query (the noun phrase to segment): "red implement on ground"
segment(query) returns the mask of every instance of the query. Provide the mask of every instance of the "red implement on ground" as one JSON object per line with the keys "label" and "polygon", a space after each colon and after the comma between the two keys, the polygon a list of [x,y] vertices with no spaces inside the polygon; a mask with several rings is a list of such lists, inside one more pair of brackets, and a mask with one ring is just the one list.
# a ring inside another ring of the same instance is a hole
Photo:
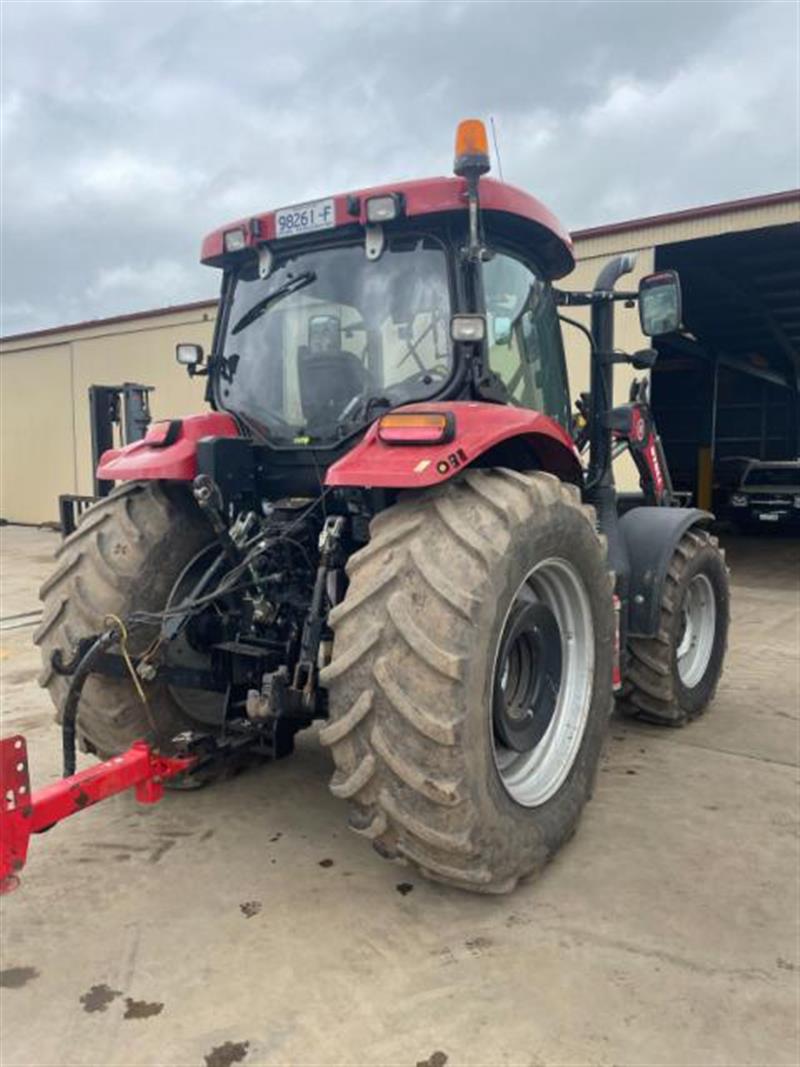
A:
{"label": "red implement on ground", "polygon": [[0,791],[2,798],[0,809],[0,893],[10,892],[19,885],[18,875],[25,864],[30,835],[45,831],[58,822],[110,796],[134,787],[139,803],[154,804],[163,796],[165,780],[187,772],[197,760],[193,758],[163,757],[142,741],[135,742],[126,752],[31,793],[25,739],[18,735],[0,740]]}

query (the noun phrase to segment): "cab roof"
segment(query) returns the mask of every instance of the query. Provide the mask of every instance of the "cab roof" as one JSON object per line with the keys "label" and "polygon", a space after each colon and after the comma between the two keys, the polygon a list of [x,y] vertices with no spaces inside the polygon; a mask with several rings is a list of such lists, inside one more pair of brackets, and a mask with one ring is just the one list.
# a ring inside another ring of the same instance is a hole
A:
{"label": "cab roof", "polygon": [[[516,187],[486,177],[479,182],[481,211],[502,214],[508,222],[515,223],[520,238],[534,246],[538,259],[549,278],[556,279],[568,274],[574,267],[573,247],[569,233],[540,201]],[[439,177],[389,184],[333,196],[336,227],[366,223],[366,200],[375,197],[401,194],[403,203],[403,217],[408,218],[443,212],[466,211],[466,180],[458,177]],[[244,230],[246,248],[253,248],[276,240],[275,210],[232,222],[210,233],[202,242],[201,261],[208,265],[220,267],[231,261],[237,253],[225,254],[224,235],[232,230]]]}

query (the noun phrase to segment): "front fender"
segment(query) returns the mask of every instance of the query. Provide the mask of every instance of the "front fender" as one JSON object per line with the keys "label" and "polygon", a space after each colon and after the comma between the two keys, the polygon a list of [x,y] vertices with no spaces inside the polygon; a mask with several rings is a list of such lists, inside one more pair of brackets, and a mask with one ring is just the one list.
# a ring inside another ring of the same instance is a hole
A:
{"label": "front fender", "polygon": [[396,412],[452,413],[455,425],[453,438],[445,444],[387,444],[378,437],[378,419],[369,429],[361,442],[328,469],[325,480],[326,486],[407,489],[429,487],[446,481],[465,467],[478,464],[493,451],[498,455],[497,466],[508,466],[512,448],[506,448],[505,457],[500,459],[502,446],[519,445],[518,455],[528,457],[527,465],[550,471],[566,481],[580,482],[582,475],[580,460],[571,437],[554,419],[529,409],[483,402],[457,401],[453,402],[409,404],[392,410]]}
{"label": "front fender", "polygon": [[157,422],[150,427],[145,437],[121,448],[108,450],[101,456],[97,471],[97,478],[108,481],[163,480],[192,481],[197,473],[197,445],[200,439],[208,437],[239,437],[237,425],[230,415],[220,412],[206,412],[179,419]]}
{"label": "front fender", "polygon": [[694,508],[643,506],[634,508],[624,514],[620,520],[620,531],[627,545],[630,565],[628,636],[652,637],[657,633],[662,592],[668,569],[677,545],[685,533],[693,526],[705,526],[713,520],[713,514]]}

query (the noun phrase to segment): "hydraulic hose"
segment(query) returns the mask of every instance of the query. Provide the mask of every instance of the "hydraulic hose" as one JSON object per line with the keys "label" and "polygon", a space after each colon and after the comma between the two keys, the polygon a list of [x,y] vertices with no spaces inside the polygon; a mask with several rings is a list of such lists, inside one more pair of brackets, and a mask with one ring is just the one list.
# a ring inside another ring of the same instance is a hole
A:
{"label": "hydraulic hose", "polygon": [[101,634],[89,647],[76,666],[68,691],[63,713],[62,726],[63,777],[69,777],[76,773],[76,729],[77,717],[83,686],[98,657],[112,645],[118,636],[116,629],[109,629]]}

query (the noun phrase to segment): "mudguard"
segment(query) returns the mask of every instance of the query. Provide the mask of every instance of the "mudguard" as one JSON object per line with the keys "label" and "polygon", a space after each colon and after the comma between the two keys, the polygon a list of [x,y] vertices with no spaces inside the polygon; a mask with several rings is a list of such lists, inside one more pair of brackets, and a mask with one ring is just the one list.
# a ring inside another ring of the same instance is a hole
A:
{"label": "mudguard", "polygon": [[204,437],[239,437],[237,425],[232,417],[225,413],[212,411],[177,419],[159,422],[152,425],[144,438],[121,448],[108,450],[101,456],[97,471],[98,479],[112,481],[151,480],[158,479],[192,481],[197,473],[197,443]]}
{"label": "mudguard", "polygon": [[512,466],[513,445],[517,447],[521,465],[550,471],[564,480],[578,483],[582,478],[580,460],[571,437],[556,421],[540,413],[527,409],[482,402],[458,401],[411,404],[392,409],[396,412],[452,413],[454,420],[454,436],[445,444],[386,444],[378,435],[378,419],[374,422],[360,443],[328,469],[325,480],[326,486],[381,488],[424,488],[444,482],[466,467],[477,464],[494,449],[497,466]]}
{"label": "mudguard", "polygon": [[646,506],[634,508],[621,517],[619,527],[628,549],[630,568],[628,636],[651,637],[657,633],[662,590],[669,566],[676,547],[683,535],[693,526],[704,526],[713,520],[713,514],[699,509]]}

